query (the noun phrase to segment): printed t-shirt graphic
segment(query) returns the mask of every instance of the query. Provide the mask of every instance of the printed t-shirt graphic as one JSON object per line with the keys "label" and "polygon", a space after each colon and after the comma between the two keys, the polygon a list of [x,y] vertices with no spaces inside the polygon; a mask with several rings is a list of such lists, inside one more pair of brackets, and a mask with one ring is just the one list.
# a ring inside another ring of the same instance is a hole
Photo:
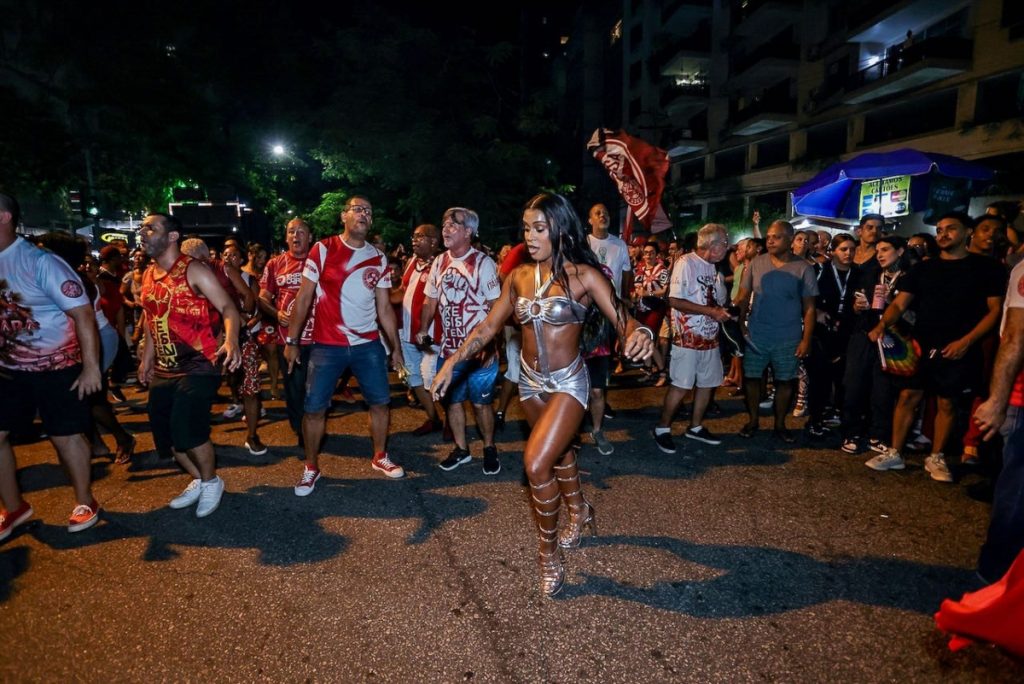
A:
{"label": "printed t-shirt graphic", "polygon": [[73,321],[65,312],[79,306],[92,306],[79,277],[62,259],[19,238],[0,253],[0,367],[24,371],[41,371],[58,370],[81,363],[81,352]]}
{"label": "printed t-shirt graphic", "polygon": [[[402,307],[402,325],[403,335],[406,341],[412,343],[416,342],[415,337],[419,330],[421,316],[424,302],[426,298],[425,290],[434,259],[426,260],[413,256],[405,268],[402,279],[402,285],[404,292]],[[442,333],[440,319],[437,314],[429,333],[435,344],[440,338]]]}
{"label": "printed t-shirt graphic", "polygon": [[391,288],[391,280],[385,276],[388,265],[385,255],[368,243],[357,249],[348,245],[340,236],[336,235],[317,242],[311,250],[304,267],[303,276],[317,284],[315,306],[316,314],[313,332],[313,342],[341,346],[353,346],[377,340],[379,335],[374,291],[378,288]]}
{"label": "printed t-shirt graphic", "polygon": [[[270,293],[277,309],[292,314],[298,291],[301,284],[306,258],[297,258],[288,253],[277,255],[268,262],[261,277],[260,288]],[[314,325],[315,306],[311,306],[300,339],[301,344],[311,344]],[[287,333],[287,326],[277,325],[277,344],[284,344]]]}
{"label": "printed t-shirt graphic", "polygon": [[[676,260],[672,273],[670,284],[669,297],[686,300],[704,306],[714,306],[723,303],[725,299],[725,290],[715,266],[694,253],[689,253]],[[719,322],[712,317],[701,314],[688,314],[671,307],[673,322],[673,345],[696,350],[710,350],[718,347]]]}
{"label": "printed t-shirt graphic", "polygon": [[193,291],[187,280],[188,268],[207,268],[202,264],[193,264],[194,259],[182,254],[162,277],[157,277],[155,273],[156,265],[150,266],[142,276],[141,300],[150,334],[155,346],[156,360],[155,375],[162,377],[177,377],[185,375],[216,375],[221,373],[216,366],[217,334],[211,326],[210,305],[207,299]]}
{"label": "printed t-shirt graphic", "polygon": [[437,299],[442,319],[442,336],[440,348],[441,358],[447,358],[454,354],[476,326],[485,319],[490,308],[488,302],[498,299],[500,288],[494,261],[473,247],[462,257],[456,259],[448,251],[435,258],[425,290],[426,296]]}

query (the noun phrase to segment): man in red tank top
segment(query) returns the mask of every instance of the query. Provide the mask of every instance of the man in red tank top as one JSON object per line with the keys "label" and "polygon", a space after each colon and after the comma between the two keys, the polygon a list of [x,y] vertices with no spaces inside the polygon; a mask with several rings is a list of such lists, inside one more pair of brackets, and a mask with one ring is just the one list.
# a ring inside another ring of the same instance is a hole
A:
{"label": "man in red tank top", "polygon": [[[178,463],[192,478],[185,490],[168,505],[178,510],[197,503],[196,517],[206,516],[217,510],[225,484],[216,474],[214,449],[210,440],[210,408],[220,382],[222,370],[220,356],[224,357],[223,365],[231,372],[239,367],[241,360],[238,339],[240,321],[238,310],[211,270],[205,265],[181,253],[178,244],[182,226],[174,216],[153,212],[145,218],[139,230],[139,238],[144,250],[155,261],[144,274],[140,298],[146,317],[145,344],[140,360],[139,379],[150,386],[148,410],[155,444],[159,450],[171,450]],[[222,345],[211,327],[210,304],[221,314],[224,326]]]}

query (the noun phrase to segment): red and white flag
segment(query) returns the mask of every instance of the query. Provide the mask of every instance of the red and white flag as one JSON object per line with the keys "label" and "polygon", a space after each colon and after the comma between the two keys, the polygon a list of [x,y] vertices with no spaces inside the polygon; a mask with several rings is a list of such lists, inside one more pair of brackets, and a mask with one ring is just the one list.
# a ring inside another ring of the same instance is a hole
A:
{"label": "red and white flag", "polygon": [[671,224],[661,207],[661,199],[665,184],[664,179],[669,167],[669,160],[667,152],[621,130],[617,131],[602,128],[596,130],[587,145],[597,160],[604,166],[630,210],[623,236],[628,242],[631,232],[633,215],[640,221],[649,232],[658,232],[670,228]]}

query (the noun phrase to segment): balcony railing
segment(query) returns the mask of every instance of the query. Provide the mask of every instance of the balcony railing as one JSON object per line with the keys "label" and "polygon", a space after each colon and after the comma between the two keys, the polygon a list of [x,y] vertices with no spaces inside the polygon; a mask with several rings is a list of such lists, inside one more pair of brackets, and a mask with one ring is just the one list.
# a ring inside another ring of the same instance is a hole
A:
{"label": "balcony railing", "polygon": [[730,118],[730,125],[734,126],[762,114],[776,114],[795,115],[797,111],[797,101],[795,97],[773,95],[756,100],[749,105],[736,111]]}
{"label": "balcony railing", "polygon": [[682,96],[687,96],[695,98],[708,98],[710,91],[709,85],[706,81],[686,84],[670,84],[663,87],[660,99],[661,108],[665,108],[673,101]]}
{"label": "balcony railing", "polygon": [[870,83],[884,79],[903,70],[929,59],[970,60],[973,54],[973,40],[949,36],[941,36],[915,43],[906,48],[902,48],[898,45],[890,47],[885,58],[851,76],[846,85],[847,91],[853,91]]}

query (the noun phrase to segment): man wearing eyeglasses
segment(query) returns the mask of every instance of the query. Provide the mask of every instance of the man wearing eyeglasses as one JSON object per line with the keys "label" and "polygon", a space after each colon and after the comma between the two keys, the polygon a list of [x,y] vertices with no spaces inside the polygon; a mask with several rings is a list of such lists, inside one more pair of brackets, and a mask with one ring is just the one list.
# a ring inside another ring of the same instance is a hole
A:
{"label": "man wearing eyeglasses", "polygon": [[305,459],[303,473],[293,492],[298,496],[309,496],[320,476],[319,451],[325,428],[326,413],[339,376],[351,369],[370,408],[370,428],[374,454],[371,466],[391,479],[404,477],[404,469],[390,459],[385,447],[390,417],[390,389],[387,376],[387,355],[380,341],[380,329],[384,332],[396,366],[405,365],[397,333],[396,317],[388,295],[391,284],[386,256],[366,240],[374,214],[368,198],[354,194],[341,214],[343,233],[318,241],[309,252],[299,290],[289,323],[285,353],[289,374],[299,359],[301,334],[312,305],[314,320],[302,425]]}
{"label": "man wearing eyeglasses", "polygon": [[[434,260],[426,286],[424,303],[417,341],[424,343],[436,312],[440,311],[442,328],[438,368],[455,353],[476,327],[483,322],[500,293],[500,285],[494,261],[471,245],[480,223],[478,215],[470,209],[456,207],[446,210],[442,223],[442,235],[446,251]],[[456,445],[450,455],[438,465],[444,470],[451,470],[472,460],[467,444],[464,402],[468,399],[473,405],[475,416],[484,441],[484,474],[493,475],[500,473],[500,463],[494,441],[493,389],[497,375],[498,359],[492,344],[477,357],[457,364],[445,400],[448,420]]]}

